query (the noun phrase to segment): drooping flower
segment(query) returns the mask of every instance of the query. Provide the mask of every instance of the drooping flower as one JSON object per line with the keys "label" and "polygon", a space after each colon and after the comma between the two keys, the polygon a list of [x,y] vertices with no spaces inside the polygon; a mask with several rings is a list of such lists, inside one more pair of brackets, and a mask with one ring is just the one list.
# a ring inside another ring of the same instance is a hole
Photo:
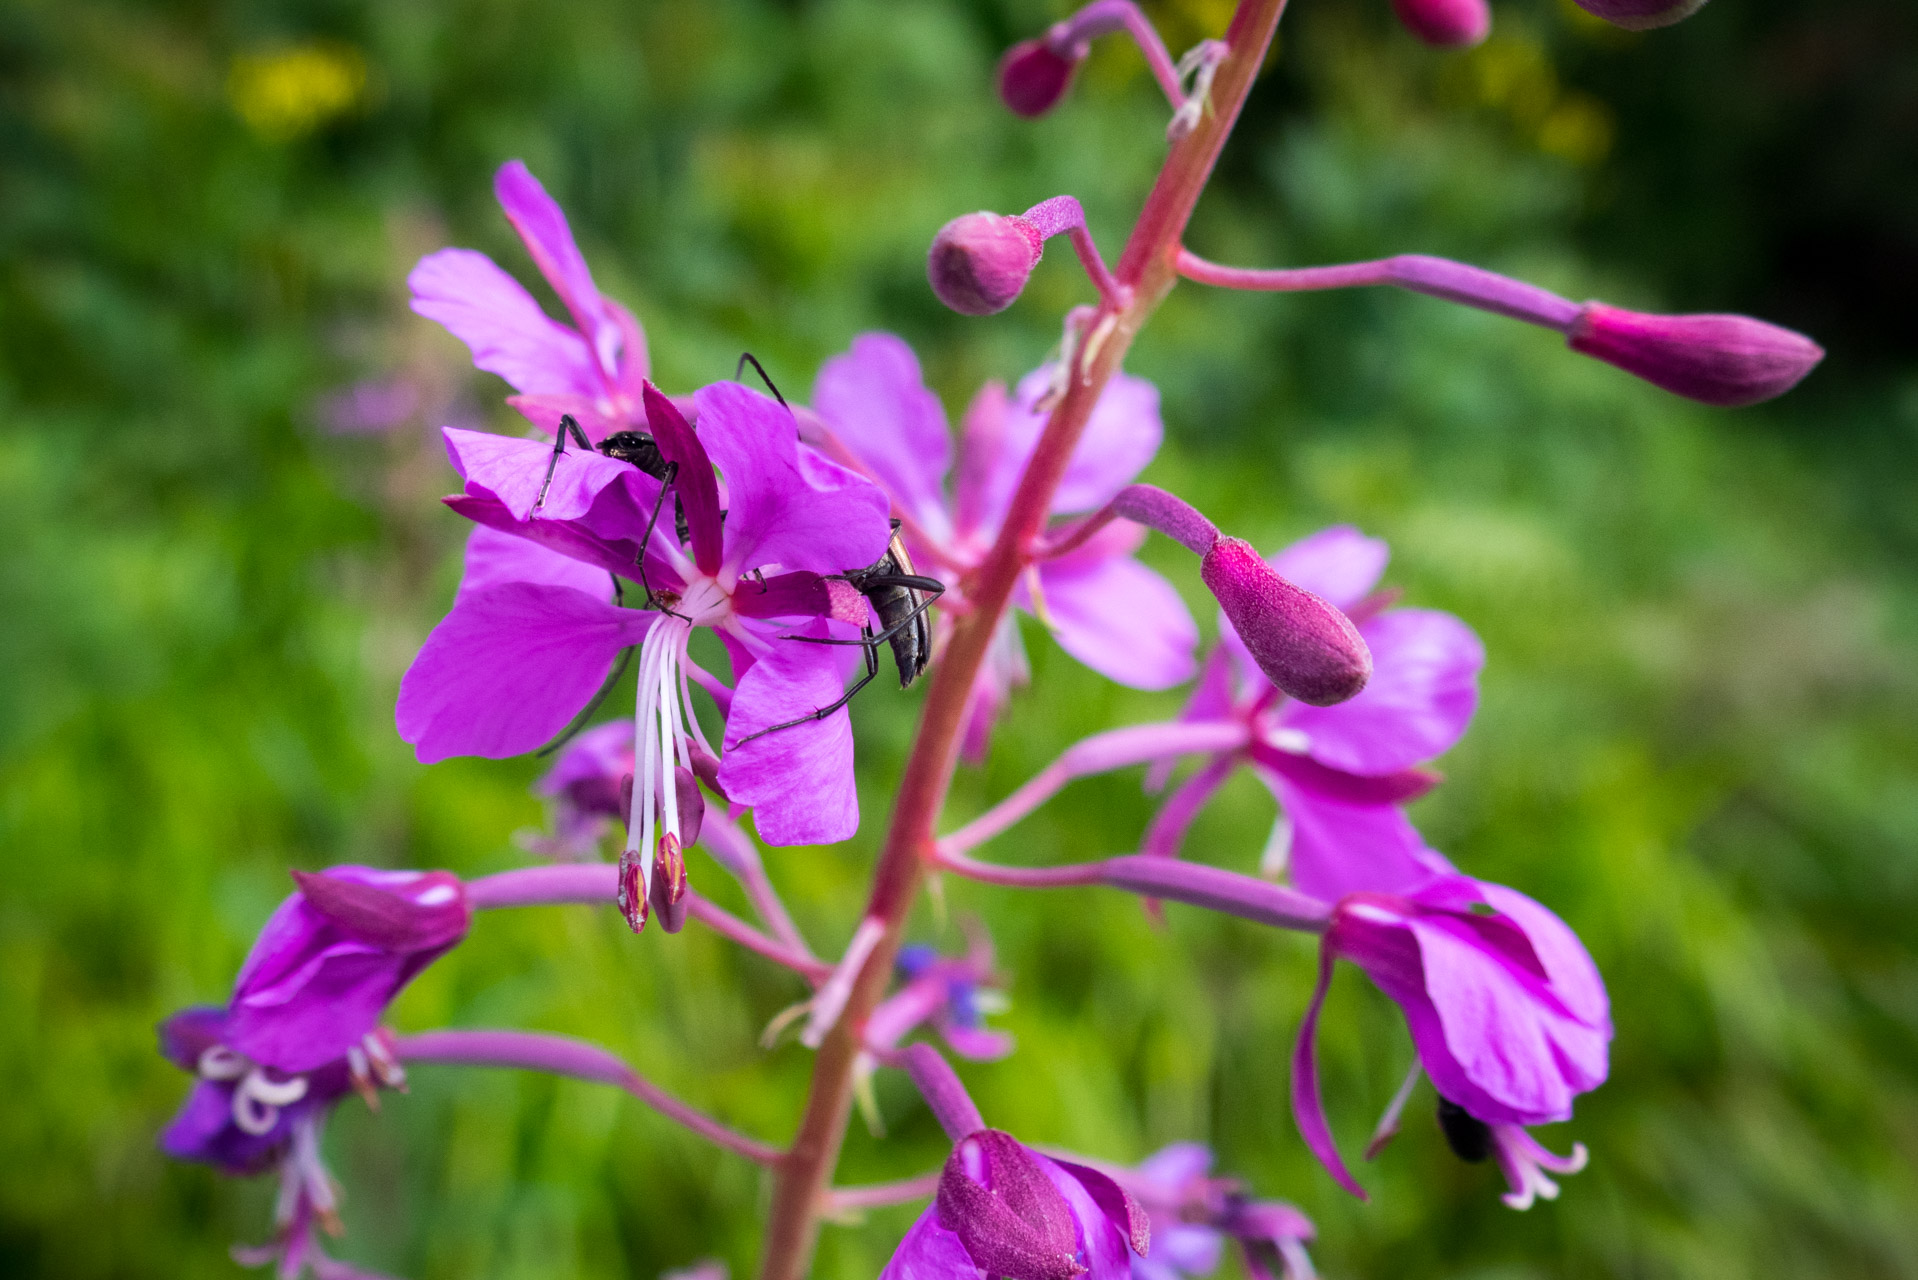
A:
{"label": "drooping flower", "polygon": [[[1281,809],[1261,867],[1268,875],[1287,869],[1298,888],[1330,902],[1360,889],[1392,891],[1405,886],[1400,867],[1423,875],[1427,850],[1398,805],[1428,791],[1438,777],[1422,766],[1457,743],[1474,713],[1483,648],[1469,627],[1448,613],[1389,606],[1389,597],[1372,594],[1389,554],[1385,543],[1339,525],[1295,543],[1269,560],[1280,575],[1354,615],[1373,661],[1372,677],[1359,695],[1331,707],[1313,707],[1285,697],[1264,676],[1227,618],[1220,618],[1221,643],[1208,660],[1180,724],[1194,731],[1215,723],[1230,746],[1211,752],[1197,771],[1171,794],[1148,833],[1143,851],[1175,856],[1192,821],[1237,767],[1244,765],[1274,793]],[[1172,765],[1157,764],[1148,781],[1161,786]]]}
{"label": "drooping flower", "polygon": [[353,1089],[374,1100],[380,1087],[403,1087],[404,1074],[380,1021],[390,1001],[417,973],[463,939],[472,912],[462,882],[445,872],[392,872],[342,865],[314,875],[294,874],[300,887],[271,916],[244,963],[227,1007],[195,1007],[175,1015],[160,1026],[161,1053],[198,1078],[185,1104],[161,1137],[161,1147],[175,1158],[206,1163],[234,1175],[254,1175],[278,1164],[283,1178],[276,1243],[241,1255],[251,1266],[277,1260],[282,1276],[295,1276],[308,1265],[324,1280],[349,1280],[358,1273],[325,1257],[311,1237],[315,1224],[337,1234],[336,1197],[319,1157],[320,1130],[334,1103]]}
{"label": "drooping flower", "polygon": [[[887,333],[858,336],[849,352],[826,362],[815,385],[813,405],[826,430],[828,451],[861,468],[886,489],[921,568],[948,581],[947,603],[963,609],[965,576],[980,564],[1005,519],[1014,488],[1047,420],[1040,408],[1055,372],[1048,366],[1027,376],[1010,396],[996,382],[983,388],[966,412],[956,464],[943,407],[923,382],[916,357],[902,340]],[[1120,520],[1065,556],[1039,563],[1022,578],[1013,602],[1039,617],[1066,651],[1098,672],[1130,687],[1162,690],[1187,680],[1195,669],[1196,627],[1176,589],[1132,557],[1145,532]],[[1163,436],[1156,389],[1143,379],[1120,375],[1112,380],[1096,405],[1051,506],[1055,515],[1088,512],[1103,506],[1153,458]],[[964,751],[978,759],[1011,688],[1024,681],[1027,668],[1014,617],[1009,612],[996,635],[970,705]]]}
{"label": "drooping flower", "polygon": [[1538,1166],[1568,1172],[1584,1161],[1580,1150],[1569,1161],[1550,1156],[1524,1133],[1522,1126],[1568,1119],[1575,1096],[1598,1086],[1606,1077],[1611,1027],[1608,996],[1596,968],[1575,934],[1550,911],[1521,893],[1447,870],[1399,891],[1358,891],[1338,902],[1322,943],[1319,979],[1295,1049],[1292,1088],[1294,1114],[1309,1146],[1346,1189],[1364,1197],[1338,1155],[1320,1101],[1314,1050],[1317,1021],[1337,958],[1351,959],[1402,1008],[1422,1066],[1443,1099],[1489,1130],[1513,1187],[1513,1204],[1549,1187]]}
{"label": "drooping flower", "polygon": [[935,1200],[911,1227],[881,1276],[881,1280],[1060,1280],[1082,1275],[1089,1280],[1127,1280],[1131,1254],[1146,1255],[1150,1245],[1149,1218],[1135,1198],[1111,1177],[1090,1168],[1040,1155],[1003,1132],[982,1128],[959,1139],[943,1171]]}
{"label": "drooping flower", "polygon": [[[552,452],[541,442],[478,433],[446,432],[449,452],[466,485],[447,505],[494,532],[469,542],[467,572],[452,612],[435,628],[402,683],[397,715],[400,732],[426,762],[463,754],[500,758],[533,750],[561,730],[598,692],[620,650],[639,644],[635,783],[628,841],[640,864],[642,898],[653,874],[656,834],[684,847],[674,777],[720,760],[714,781],[734,801],[754,807],[760,835],[775,845],[845,840],[857,828],[850,723],[843,709],[817,720],[808,718],[840,697],[846,650],[812,641],[848,639],[871,617],[864,597],[836,575],[872,564],[889,539],[885,497],[870,481],[799,448],[795,420],[786,408],[736,383],[719,383],[697,392],[697,435],[674,406],[648,384],[644,408],[663,457],[679,468],[671,490],[685,512],[689,544],[682,547],[660,510],[661,484],[629,463],[578,449],[561,455],[543,506],[537,503]],[[731,693],[687,659],[686,644],[695,627],[711,627],[728,648],[737,681]],[[727,717],[724,755],[712,749],[691,705],[689,677],[713,692]],[[642,583],[657,609],[622,609],[609,602],[608,578]],[[755,737],[790,720],[803,723]]]}
{"label": "drooping flower", "polygon": [[471,349],[476,367],[499,375],[522,394],[509,400],[536,422],[556,422],[560,414],[571,413],[594,441],[627,425],[645,424],[642,390],[650,365],[642,327],[626,308],[599,293],[562,211],[520,160],[503,164],[494,181],[496,197],[541,272],[567,309],[571,325],[554,322],[519,283],[481,252],[457,248],[442,249],[423,258],[408,277],[414,312],[441,324]]}
{"label": "drooping flower", "polygon": [[1280,1201],[1252,1200],[1238,1180],[1209,1176],[1214,1154],[1203,1143],[1176,1143],[1153,1154],[1133,1170],[1117,1175],[1147,1209],[1151,1219],[1151,1251],[1132,1261],[1133,1280],[1181,1280],[1212,1275],[1220,1263],[1225,1241],[1232,1240],[1239,1247],[1246,1270],[1256,1280],[1310,1280],[1315,1274],[1305,1246],[1316,1234],[1313,1224],[1295,1207]]}
{"label": "drooping flower", "polygon": [[1470,1164],[1494,1157],[1508,1182],[1508,1191],[1501,1197],[1508,1206],[1520,1212],[1530,1208],[1537,1198],[1556,1199],[1560,1188],[1548,1174],[1570,1175],[1582,1171],[1589,1159],[1585,1145],[1576,1142],[1568,1156],[1559,1156],[1545,1148],[1521,1125],[1506,1123],[1486,1123],[1461,1106],[1441,1096],[1437,1111],[1438,1122],[1453,1152]]}

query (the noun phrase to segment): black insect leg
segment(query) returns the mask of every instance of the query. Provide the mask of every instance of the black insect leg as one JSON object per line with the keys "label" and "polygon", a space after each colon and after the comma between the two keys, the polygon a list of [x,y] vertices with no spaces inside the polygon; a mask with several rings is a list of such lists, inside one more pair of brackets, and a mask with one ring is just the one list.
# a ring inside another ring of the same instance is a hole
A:
{"label": "black insect leg", "polygon": [[635,560],[641,584],[646,593],[646,608],[658,610],[669,615],[690,621],[687,616],[665,607],[660,598],[652,589],[647,579],[644,558],[660,516],[665,498],[678,469],[678,463],[666,463],[665,474],[660,481],[660,489],[644,533],[640,541],[640,547]]}
{"label": "black insect leg", "polygon": [[[832,643],[856,644],[863,643],[865,647],[866,673],[831,704],[808,715],[758,731],[738,740],[734,745],[735,749],[753,740],[775,732],[822,719],[844,707],[860,692],[875,679],[879,672],[877,649],[879,641],[871,636],[870,628],[867,628],[865,641],[837,641]],[[814,639],[809,637],[783,637],[795,639]]]}
{"label": "black insect leg", "polygon": [[555,474],[558,461],[565,449],[567,437],[570,432],[579,448],[591,452],[592,444],[571,415],[563,415],[556,435],[556,439],[544,480],[533,508],[534,512],[542,509]]}
{"label": "black insect leg", "polygon": [[747,364],[751,364],[774,397],[783,408],[791,409],[758,360],[749,352],[743,352],[735,369],[735,381],[739,381]]}
{"label": "black insect leg", "polygon": [[907,586],[929,594],[929,598],[919,601],[910,613],[880,633],[874,634],[868,626],[860,639],[843,639],[794,635],[782,635],[780,639],[827,645],[862,646],[876,653],[877,647],[887,642],[914,622],[935,603],[939,595],[943,594],[944,587],[934,579],[902,576],[888,577],[868,578],[866,582],[884,586],[891,585]]}

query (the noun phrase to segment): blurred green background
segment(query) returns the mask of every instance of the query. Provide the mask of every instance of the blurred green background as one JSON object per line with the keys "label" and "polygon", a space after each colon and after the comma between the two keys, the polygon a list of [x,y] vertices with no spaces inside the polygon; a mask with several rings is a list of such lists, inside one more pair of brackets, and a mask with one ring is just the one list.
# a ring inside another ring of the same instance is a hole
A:
{"label": "blurred green background", "polygon": [[[1025,1136],[1128,1161],[1176,1138],[1215,1142],[1224,1167],[1313,1215],[1326,1276],[1918,1277],[1918,535],[1918,376],[1910,308],[1918,260],[1918,12],[1905,0],[1718,0],[1687,25],[1636,38],[1550,0],[1500,3],[1492,42],[1465,55],[1427,52],[1396,29],[1382,0],[1301,0],[1189,236],[1200,253],[1250,264],[1312,263],[1406,251],[1450,254],[1625,306],[1750,312],[1810,331],[1832,356],[1798,392],[1761,410],[1702,410],[1569,353],[1542,331],[1384,291],[1284,299],[1180,289],[1136,347],[1132,367],[1164,388],[1169,443],[1149,473],[1268,548],[1340,519],[1389,538],[1409,601],[1459,612],[1488,642],[1482,713],[1417,820],[1464,868],[1540,897],[1582,932],[1612,986],[1618,1028],[1612,1079],[1546,1140],[1593,1150],[1559,1202],[1512,1214],[1493,1169],[1454,1161],[1430,1121],[1430,1092],[1354,1203],[1305,1154],[1285,1105],[1286,1061],[1314,963],[1304,941],[1175,907],[1161,932],[1120,894],[1033,896],[948,884],[949,923],[922,911],[914,937],[953,944],[964,913],[988,917],[1010,980],[1015,1057],[965,1071],[990,1119]],[[531,760],[418,766],[391,728],[397,678],[453,592],[462,524],[432,500],[453,485],[430,430],[465,417],[519,429],[455,342],[405,311],[404,273],[425,250],[467,244],[534,278],[489,194],[494,167],[522,156],[565,205],[602,286],[642,315],[669,390],[723,377],[749,347],[791,393],[865,327],[906,334],[955,413],[978,384],[1037,364],[1086,286],[1057,252],[1006,316],[967,321],[939,309],[923,283],[924,246],[947,217],[1075,192],[1112,255],[1161,156],[1165,112],[1133,51],[1100,47],[1062,111],[1021,123],[992,98],[993,59],[1066,9],[1014,0],[640,3],[8,0],[0,13],[0,1271],[10,1276],[232,1276],[227,1244],[267,1234],[271,1190],[162,1161],[152,1141],[188,1083],[153,1052],[151,1024],[179,1004],[218,999],[293,868],[350,860],[481,873],[517,863],[513,832],[540,824]],[[766,1192],[757,1175],[603,1088],[424,1067],[377,1118],[350,1102],[328,1134],[355,1262],[412,1278],[646,1276],[711,1255],[749,1269]],[[589,1035],[748,1131],[783,1139],[797,1115],[810,1055],[754,1042],[799,986],[701,931],[630,938],[612,913],[554,909],[493,916],[398,1003],[398,1025],[522,1025]],[[773,852],[768,865],[822,949],[849,936],[920,695],[875,689],[857,704],[865,825],[846,847]],[[983,771],[962,773],[953,821],[1006,792],[1078,735],[1179,704],[1102,684],[1027,624],[1036,670]],[[1335,985],[1324,1055],[1335,1129],[1355,1151],[1410,1058],[1397,1012],[1351,971]],[[990,852],[1040,862],[1129,850],[1153,808],[1134,774],[1080,784]],[[853,1128],[842,1180],[905,1176],[942,1158],[935,1127],[898,1079],[881,1079],[889,1139]],[[1241,779],[1194,833],[1195,855],[1247,868],[1265,839],[1271,802]],[[826,1229],[818,1275],[874,1276],[911,1212]],[[340,390],[371,378],[399,399],[388,433],[331,431]],[[1149,4],[1176,50],[1223,27],[1226,0]],[[1191,562],[1148,549],[1212,626]],[[717,867],[699,857],[695,879],[726,899]]]}

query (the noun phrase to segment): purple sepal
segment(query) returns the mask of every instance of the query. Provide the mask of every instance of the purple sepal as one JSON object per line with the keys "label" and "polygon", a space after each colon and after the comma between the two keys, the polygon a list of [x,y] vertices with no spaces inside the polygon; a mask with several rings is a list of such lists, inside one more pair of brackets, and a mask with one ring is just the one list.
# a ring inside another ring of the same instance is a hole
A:
{"label": "purple sepal", "polygon": [[1008,1133],[987,1129],[973,1133],[956,1144],[941,1177],[935,1202],[939,1225],[956,1235],[975,1265],[986,1275],[1014,1280],[1066,1280],[1087,1271],[1074,1257],[1079,1245],[1069,1204],[1028,1150]]}
{"label": "purple sepal", "polygon": [[1054,1158],[1053,1164],[1076,1179],[1135,1253],[1142,1257],[1149,1255],[1151,1242],[1150,1215],[1131,1193],[1109,1176],[1089,1167]]}
{"label": "purple sepal", "polygon": [[226,1013],[222,1007],[201,1005],[180,1010],[160,1023],[157,1028],[161,1054],[181,1069],[191,1073],[197,1073],[200,1060],[206,1050],[219,1043],[224,1032]]}
{"label": "purple sepal", "polygon": [[1372,662],[1366,643],[1348,617],[1325,600],[1285,580],[1243,539],[1221,536],[1204,555],[1201,575],[1262,672],[1284,693],[1312,706],[1331,706],[1359,694],[1371,676]]}
{"label": "purple sepal", "polygon": [[1437,47],[1463,47],[1479,44],[1490,33],[1491,15],[1485,0],[1392,0],[1393,8],[1401,23],[1422,42]]}
{"label": "purple sepal", "polygon": [[291,875],[309,907],[352,938],[389,951],[413,951],[437,948],[460,939],[470,926],[471,912],[461,880],[447,872],[427,872],[407,886],[404,893],[328,875],[292,870]]}
{"label": "purple sepal", "polygon": [[1630,30],[1646,30],[1673,24],[1686,18],[1704,6],[1705,0],[1575,0],[1579,7],[1612,24]]}
{"label": "purple sepal", "polygon": [[1567,343],[1573,350],[1601,359],[1675,394],[1720,407],[1740,407],[1773,398],[1791,389],[1821,361],[1825,353],[1817,343],[1793,331],[1745,316],[1725,314],[1659,315],[1635,312],[1595,302],[1587,303],[1567,331]]}
{"label": "purple sepal", "polygon": [[1042,251],[1042,238],[1037,230],[1022,220],[982,210],[952,219],[936,234],[928,254],[928,279],[934,293],[945,305],[962,315],[983,316],[1002,311],[1018,298]]}

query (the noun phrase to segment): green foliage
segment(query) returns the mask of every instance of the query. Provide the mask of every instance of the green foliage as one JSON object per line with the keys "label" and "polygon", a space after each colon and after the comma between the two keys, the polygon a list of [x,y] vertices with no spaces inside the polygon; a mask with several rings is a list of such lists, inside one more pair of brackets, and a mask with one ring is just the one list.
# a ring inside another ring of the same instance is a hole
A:
{"label": "green foliage", "polygon": [[[351,860],[479,873],[515,864],[514,831],[540,823],[529,761],[415,764],[390,727],[397,677],[452,594],[461,524],[432,501],[450,482],[428,429],[466,413],[511,430],[498,382],[465,370],[458,345],[404,311],[404,272],[422,251],[459,242],[533,275],[489,196],[493,168],[520,155],[565,204],[603,287],[648,322],[658,378],[675,391],[724,375],[749,347],[792,394],[861,328],[890,327],[915,342],[954,414],[984,378],[1014,378],[1041,359],[1085,285],[1058,252],[1007,316],[968,322],[941,311],[922,283],[923,248],[952,214],[1075,192],[1111,255],[1158,161],[1165,113],[1130,51],[1100,48],[1064,109],[1033,125],[998,110],[989,87],[996,51],[1057,15],[1029,3],[753,3],[130,4],[15,0],[0,25],[0,841],[7,852],[0,929],[0,1269],[13,1276],[230,1276],[227,1243],[266,1232],[271,1191],[162,1161],[152,1142],[186,1085],[152,1050],[151,1024],[180,1004],[218,999],[293,868]],[[1314,1215],[1327,1276],[1918,1276],[1918,595],[1909,500],[1918,375],[1886,342],[1854,361],[1830,295],[1832,367],[1777,407],[1702,411],[1565,352],[1547,334],[1398,294],[1256,298],[1185,287],[1166,304],[1133,361],[1164,388],[1170,443],[1150,474],[1267,548],[1339,519],[1389,538],[1409,601],[1459,612],[1488,642],[1483,711],[1418,821],[1465,868],[1540,897],[1587,938],[1617,1001],[1614,1076],[1549,1143],[1587,1142],[1594,1161],[1554,1206],[1505,1211],[1489,1168],[1458,1165],[1423,1114],[1365,1177],[1374,1203],[1347,1201],[1304,1153],[1286,1107],[1286,1063],[1313,963],[1300,941],[1174,907],[1163,930],[1120,894],[1019,895],[953,883],[916,933],[951,942],[964,915],[989,918],[1011,983],[1014,1058],[966,1071],[989,1118],[1030,1138],[1128,1160],[1181,1137],[1215,1142],[1223,1166]],[[1209,257],[1260,264],[1449,251],[1577,295],[1676,309],[1748,309],[1792,323],[1787,214],[1761,197],[1833,168],[1818,138],[1776,123],[1840,104],[1740,72],[1807,17],[1722,2],[1674,33],[1618,40],[1539,0],[1499,9],[1496,41],[1469,55],[1430,55],[1392,31],[1383,4],[1302,4],[1191,235]],[[347,1189],[345,1257],[413,1278],[650,1275],[710,1254],[749,1269],[765,1194],[757,1174],[605,1089],[502,1074],[425,1069],[376,1118],[345,1105],[328,1149]],[[400,1026],[519,1025],[591,1036],[747,1131],[783,1139],[803,1098],[809,1055],[755,1042],[798,985],[699,930],[631,939],[611,913],[550,909],[493,916],[398,1004]],[[961,774],[952,823],[1002,795],[1084,732],[1174,710],[1179,698],[1113,689],[1027,627],[1036,672],[983,771]],[[918,698],[875,689],[857,704],[865,826],[844,848],[773,851],[770,871],[824,950],[850,936]],[[1323,1055],[1335,1129],[1354,1152],[1410,1059],[1396,1012],[1350,972],[1335,985]],[[1131,849],[1153,803],[1130,776],[1083,782],[989,850],[1010,860],[1062,861]],[[940,1160],[937,1130],[896,1078],[880,1078],[887,1139],[853,1129],[841,1179],[905,1177]],[[328,434],[320,401],[353,379],[404,373],[423,410],[384,438]],[[1271,801],[1240,782],[1193,833],[1192,856],[1245,868],[1263,845]],[[871,1277],[910,1216],[894,1210],[825,1233],[820,1276]],[[1846,136],[1846,192],[1897,209],[1884,152]],[[1175,39],[1199,35],[1221,5],[1159,5]],[[1189,558],[1148,548],[1211,624]],[[1858,0],[1814,8],[1845,32],[1878,10]],[[1714,157],[1711,182],[1661,186],[1690,157]],[[695,882],[730,902],[718,868],[695,857]],[[1759,105],[1738,113],[1710,90],[1733,83]]]}

